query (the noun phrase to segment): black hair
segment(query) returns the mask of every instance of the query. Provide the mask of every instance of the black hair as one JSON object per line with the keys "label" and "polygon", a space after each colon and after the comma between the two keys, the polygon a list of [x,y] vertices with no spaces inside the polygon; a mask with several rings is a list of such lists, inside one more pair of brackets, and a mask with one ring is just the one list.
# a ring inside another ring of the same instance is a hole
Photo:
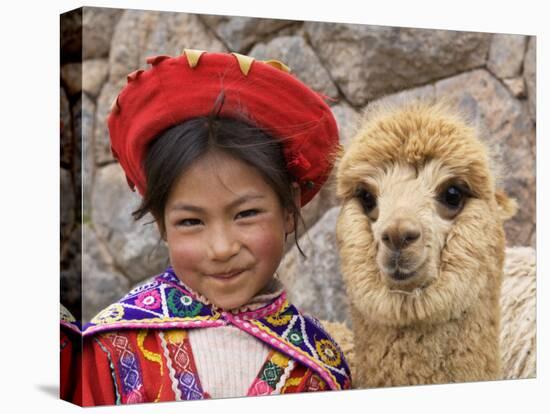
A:
{"label": "black hair", "polygon": [[223,118],[220,114],[226,95],[221,91],[209,115],[188,120],[169,128],[161,133],[150,143],[143,161],[143,166],[146,178],[146,190],[139,208],[131,213],[136,221],[150,212],[158,223],[163,239],[165,234],[164,210],[172,187],[178,178],[190,167],[193,162],[213,151],[221,151],[255,168],[276,193],[283,209],[292,213],[294,220],[294,233],[295,243],[301,255],[306,257],[298,243],[298,219],[304,224],[299,208],[294,201],[294,190],[291,183],[298,181],[288,172],[281,142],[254,125],[253,121],[243,112],[236,118]]}

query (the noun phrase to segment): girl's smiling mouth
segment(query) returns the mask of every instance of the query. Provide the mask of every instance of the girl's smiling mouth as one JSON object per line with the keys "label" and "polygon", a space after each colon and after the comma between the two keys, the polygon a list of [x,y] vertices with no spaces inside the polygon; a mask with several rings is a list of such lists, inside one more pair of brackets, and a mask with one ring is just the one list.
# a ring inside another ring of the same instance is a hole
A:
{"label": "girl's smiling mouth", "polygon": [[212,278],[224,280],[232,279],[238,276],[243,273],[246,269],[240,269],[242,270],[238,270],[227,273],[221,274],[207,274],[208,277],[212,277]]}

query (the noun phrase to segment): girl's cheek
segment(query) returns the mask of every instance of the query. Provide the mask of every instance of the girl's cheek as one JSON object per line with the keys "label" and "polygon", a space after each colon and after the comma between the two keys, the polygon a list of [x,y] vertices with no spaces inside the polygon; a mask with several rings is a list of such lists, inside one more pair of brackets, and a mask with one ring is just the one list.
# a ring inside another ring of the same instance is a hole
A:
{"label": "girl's cheek", "polygon": [[170,252],[170,256],[172,261],[183,265],[187,267],[191,267],[195,264],[200,262],[203,256],[203,249],[201,248],[202,244],[192,240],[188,240],[187,238],[178,238],[168,239],[168,248]]}
{"label": "girl's cheek", "polygon": [[258,226],[252,231],[245,234],[244,241],[247,246],[258,253],[264,255],[277,254],[284,246],[284,234],[283,229],[278,226],[273,226],[266,225],[262,226]]}

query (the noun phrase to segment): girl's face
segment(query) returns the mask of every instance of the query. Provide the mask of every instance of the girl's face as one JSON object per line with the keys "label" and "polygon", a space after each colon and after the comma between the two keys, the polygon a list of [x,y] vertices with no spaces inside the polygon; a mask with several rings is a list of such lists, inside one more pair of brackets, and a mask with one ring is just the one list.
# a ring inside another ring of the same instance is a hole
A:
{"label": "girl's face", "polygon": [[174,183],[164,211],[167,242],[171,264],[176,274],[187,286],[203,295],[215,305],[223,309],[235,309],[245,304],[271,280],[281,260],[284,250],[285,234],[294,231],[293,214],[283,209],[275,192],[255,168],[222,152],[216,152],[199,159],[181,176]]}

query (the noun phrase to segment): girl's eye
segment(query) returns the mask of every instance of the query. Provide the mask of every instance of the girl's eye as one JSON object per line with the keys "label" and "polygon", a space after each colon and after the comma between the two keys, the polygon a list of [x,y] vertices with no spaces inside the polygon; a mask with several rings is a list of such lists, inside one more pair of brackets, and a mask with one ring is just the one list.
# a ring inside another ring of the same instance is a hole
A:
{"label": "girl's eye", "polygon": [[259,212],[258,210],[254,209],[250,209],[248,210],[243,211],[239,213],[238,213],[236,217],[239,218],[243,218],[256,216]]}
{"label": "girl's eye", "polygon": [[191,218],[193,219],[185,219],[181,220],[176,224],[178,225],[186,227],[189,227],[199,225],[201,224],[201,220]]}

